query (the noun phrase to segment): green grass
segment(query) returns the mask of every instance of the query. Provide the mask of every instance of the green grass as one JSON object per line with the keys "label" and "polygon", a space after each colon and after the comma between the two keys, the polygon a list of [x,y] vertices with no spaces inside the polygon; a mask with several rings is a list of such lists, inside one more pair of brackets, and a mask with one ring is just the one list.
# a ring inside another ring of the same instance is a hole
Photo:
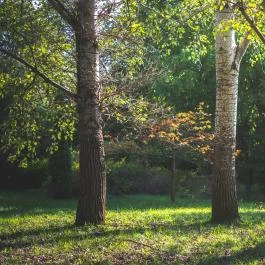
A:
{"label": "green grass", "polygon": [[73,226],[75,213],[76,200],[52,200],[37,192],[0,192],[0,264],[107,264],[210,264],[265,264],[265,203],[241,202],[240,209],[243,222],[239,225],[214,225],[207,222],[210,218],[210,201],[188,198],[178,198],[176,203],[171,204],[166,196],[149,196],[145,195],[114,197],[109,198],[107,217],[105,225],[78,228]]}

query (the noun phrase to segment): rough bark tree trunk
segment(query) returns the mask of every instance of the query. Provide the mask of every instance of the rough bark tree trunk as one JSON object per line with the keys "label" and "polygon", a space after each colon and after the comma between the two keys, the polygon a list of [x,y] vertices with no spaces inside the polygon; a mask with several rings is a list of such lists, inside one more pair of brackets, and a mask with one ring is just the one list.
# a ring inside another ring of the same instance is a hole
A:
{"label": "rough bark tree trunk", "polygon": [[76,221],[76,225],[83,225],[87,223],[98,224],[104,222],[105,216],[106,181],[102,127],[102,120],[99,102],[99,59],[98,50],[97,27],[96,0],[77,0],[77,18],[72,10],[68,10],[62,1],[52,0],[48,0],[49,4],[60,14],[63,20],[71,26],[74,31],[76,36],[77,66],[77,94],[73,93],[67,88],[52,80],[35,66],[16,54],[0,47],[0,52],[12,58],[28,68],[37,75],[43,79],[46,83],[63,92],[70,98],[76,101],[79,114],[80,161],[80,194],[77,208]]}
{"label": "rough bark tree trunk", "polygon": [[[212,212],[212,221],[217,223],[232,222],[239,218],[236,190],[235,158],[236,144],[237,103],[238,91],[238,84],[239,68],[241,60],[247,48],[248,42],[246,37],[239,46],[236,44],[235,35],[235,31],[231,29],[224,31],[218,29],[216,39],[216,78],[217,82],[216,103],[215,137],[214,152],[214,166],[213,189]],[[217,22],[217,26],[223,25],[229,20],[233,20],[233,12],[228,4],[222,11],[218,11],[216,16]]]}
{"label": "rough bark tree trunk", "polygon": [[95,0],[78,0],[78,13],[76,35],[77,63],[77,95],[79,116],[80,140],[80,192],[76,216],[76,225],[83,225],[87,223],[98,224],[104,222],[105,216],[106,181],[103,140],[102,127],[102,120],[99,102],[99,73],[98,46],[96,18],[96,5]]}

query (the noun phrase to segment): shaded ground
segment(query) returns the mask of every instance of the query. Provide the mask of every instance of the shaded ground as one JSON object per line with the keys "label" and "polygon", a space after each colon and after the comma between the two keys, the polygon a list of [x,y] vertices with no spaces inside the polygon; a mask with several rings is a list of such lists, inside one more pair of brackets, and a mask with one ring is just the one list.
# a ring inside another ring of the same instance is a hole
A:
{"label": "shaded ground", "polygon": [[109,198],[107,220],[105,225],[97,226],[86,226],[82,228],[77,228],[73,226],[76,203],[74,200],[62,200],[58,201],[52,200],[37,192],[0,192],[0,264],[153,264],[207,264],[211,265],[218,264],[265,264],[265,203],[241,203],[241,214],[243,223],[237,226],[229,225],[213,225],[207,222],[210,218],[210,201],[189,198],[178,198],[176,203],[171,204],[165,196],[126,196]]}

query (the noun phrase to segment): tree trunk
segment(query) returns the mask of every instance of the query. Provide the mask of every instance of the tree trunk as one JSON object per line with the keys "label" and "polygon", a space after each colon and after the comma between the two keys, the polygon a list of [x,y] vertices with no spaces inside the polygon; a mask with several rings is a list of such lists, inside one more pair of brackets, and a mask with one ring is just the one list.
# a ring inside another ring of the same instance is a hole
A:
{"label": "tree trunk", "polygon": [[175,202],[176,198],[176,178],[175,174],[176,164],[175,153],[173,153],[172,162],[171,174],[171,178],[170,197],[172,202]]}
{"label": "tree trunk", "polygon": [[83,225],[87,223],[98,224],[104,222],[105,216],[106,181],[103,140],[102,127],[102,120],[99,102],[99,73],[98,50],[98,43],[96,25],[96,9],[95,0],[78,0],[78,20],[76,32],[77,66],[77,94],[79,117],[80,139],[80,192],[76,216],[76,225]]}
{"label": "tree trunk", "polygon": [[[218,30],[216,38],[216,78],[217,82],[216,105],[215,135],[214,154],[214,167],[213,190],[212,213],[212,220],[218,223],[231,222],[239,218],[236,190],[235,161],[236,141],[237,104],[238,88],[238,67],[235,63],[237,48],[234,30],[230,29],[224,32],[220,30]],[[233,19],[233,14],[228,4],[223,10],[217,12],[217,25],[224,24],[225,21]]]}

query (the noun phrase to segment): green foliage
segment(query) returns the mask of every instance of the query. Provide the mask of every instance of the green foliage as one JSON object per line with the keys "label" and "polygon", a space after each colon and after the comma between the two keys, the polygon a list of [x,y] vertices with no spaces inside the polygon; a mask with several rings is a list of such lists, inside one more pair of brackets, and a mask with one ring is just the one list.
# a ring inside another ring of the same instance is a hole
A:
{"label": "green foliage", "polygon": [[[105,140],[119,140],[125,147],[112,155],[107,151],[113,159],[119,160],[124,157],[143,158],[151,165],[166,165],[165,160],[170,160],[171,152],[146,145],[142,149],[126,146],[125,140],[137,140],[143,129],[150,121],[165,117],[174,113],[191,111],[202,101],[209,105],[209,112],[213,114],[215,102],[215,83],[214,18],[216,9],[222,9],[227,1],[217,1],[213,0],[201,1],[194,0],[176,1],[131,0],[122,2],[117,9],[107,1],[101,2],[110,12],[100,18],[100,43],[101,81],[103,87],[101,94],[101,105],[105,120]],[[42,157],[56,153],[62,140],[70,141],[75,140],[75,131],[78,127],[75,105],[24,67],[1,54],[0,93],[1,126],[0,124],[1,152],[7,153],[11,162],[19,161],[21,167],[27,167],[37,157]],[[46,1],[18,1],[6,0],[1,2],[0,17],[1,26],[0,45],[19,55],[35,66],[53,80],[68,87],[71,91],[75,91],[76,75],[74,33]],[[264,47],[252,31],[248,36],[251,45],[241,69],[239,95],[239,120],[238,141],[241,154],[238,159],[240,180],[247,183],[248,170],[253,169],[253,181],[264,185],[264,94],[263,69]],[[246,11],[256,23],[259,29],[264,32],[265,13],[261,7],[261,0],[243,0]],[[251,28],[235,5],[236,18],[222,25],[220,30],[235,29],[239,39]],[[194,156],[180,151],[177,156],[180,161],[193,162]],[[74,1],[63,1],[68,8]],[[73,166],[78,177],[78,167],[77,163]]]}
{"label": "green foliage", "polygon": [[51,155],[49,159],[49,181],[48,186],[52,197],[57,198],[65,198],[70,196],[72,191],[72,186],[71,188],[72,180],[72,165],[71,148],[68,142],[61,142],[59,145],[58,151]]}
{"label": "green foliage", "polygon": [[136,162],[127,162],[124,160],[115,162],[110,160],[107,164],[108,170],[108,187],[110,194],[137,194],[141,193],[154,194],[168,193],[169,189],[170,172],[164,168],[158,167],[148,167]]}
{"label": "green foliage", "polygon": [[61,102],[53,98],[54,97],[49,98],[45,96],[40,99],[41,95],[31,90],[21,95],[17,94],[12,95],[9,104],[5,109],[7,116],[3,121],[0,130],[1,136],[1,150],[9,154],[9,160],[12,162],[19,161],[21,167],[27,167],[28,162],[35,158],[55,152],[58,148],[58,144],[63,138],[68,141],[73,139],[75,131],[76,116],[74,104],[65,102],[64,107]]}
{"label": "green foliage", "polygon": [[48,160],[46,159],[37,159],[35,160],[30,162],[28,166],[25,170],[26,173],[25,174],[34,176],[35,177],[39,179],[44,179],[48,174]]}
{"label": "green foliage", "polygon": [[265,248],[264,222],[265,207],[264,202],[241,202],[241,209],[243,222],[239,225],[213,225],[209,223],[211,202],[207,200],[177,198],[175,203],[171,203],[166,196],[132,196],[110,197],[108,203],[108,211],[105,225],[95,226],[73,227],[76,201],[72,200],[63,200],[57,201],[51,200],[38,193],[14,193],[0,192],[1,201],[0,210],[1,264],[25,264],[112,264],[186,264],[193,265],[198,264],[209,265],[218,264],[251,265],[255,264],[260,265],[264,264]]}
{"label": "green foliage", "polygon": [[[46,154],[55,152],[58,147],[58,143],[64,134],[65,140],[72,140],[74,136],[76,119],[76,112],[74,104],[64,96],[58,97],[58,92],[52,87],[48,85],[39,77],[20,64],[11,59],[1,55],[0,95],[4,100],[9,99],[8,105],[4,107],[7,114],[1,126],[0,130],[1,136],[1,151],[7,153],[10,161],[14,162],[19,161],[21,167],[27,167],[28,163],[35,158]],[[1,25],[0,44],[2,48],[7,49],[20,56],[29,63],[33,65],[47,76],[59,83],[63,84],[73,91],[75,90],[75,61],[73,57],[74,47],[74,41],[59,15],[48,6],[46,1],[38,1],[38,5],[30,1],[8,1],[1,3],[0,17]]]}
{"label": "green foliage", "polygon": [[242,75],[240,80],[239,101],[239,106],[238,117],[239,121],[238,134],[238,147],[241,151],[241,152],[238,158],[238,172],[240,180],[245,184],[247,190],[251,191],[252,186],[259,182],[259,187],[265,189],[265,182],[264,177],[265,167],[264,169],[265,161],[265,154],[264,156],[265,144],[264,136],[265,128],[265,117],[264,119],[265,99],[264,94],[265,88],[264,77],[263,79],[264,71],[263,73],[264,62],[258,62],[255,66],[251,66],[244,64],[242,68]]}
{"label": "green foliage", "polygon": [[[44,158],[32,160],[27,164],[27,168],[18,168],[13,164],[9,164],[9,170],[5,169],[4,165],[1,165],[2,173],[1,175],[2,179],[1,183],[3,184],[3,187],[5,187],[5,183],[8,187],[9,188],[14,189],[39,189],[44,181],[47,179],[48,175],[48,160]],[[5,163],[4,161],[1,162]],[[7,176],[4,175],[7,174]]]}

